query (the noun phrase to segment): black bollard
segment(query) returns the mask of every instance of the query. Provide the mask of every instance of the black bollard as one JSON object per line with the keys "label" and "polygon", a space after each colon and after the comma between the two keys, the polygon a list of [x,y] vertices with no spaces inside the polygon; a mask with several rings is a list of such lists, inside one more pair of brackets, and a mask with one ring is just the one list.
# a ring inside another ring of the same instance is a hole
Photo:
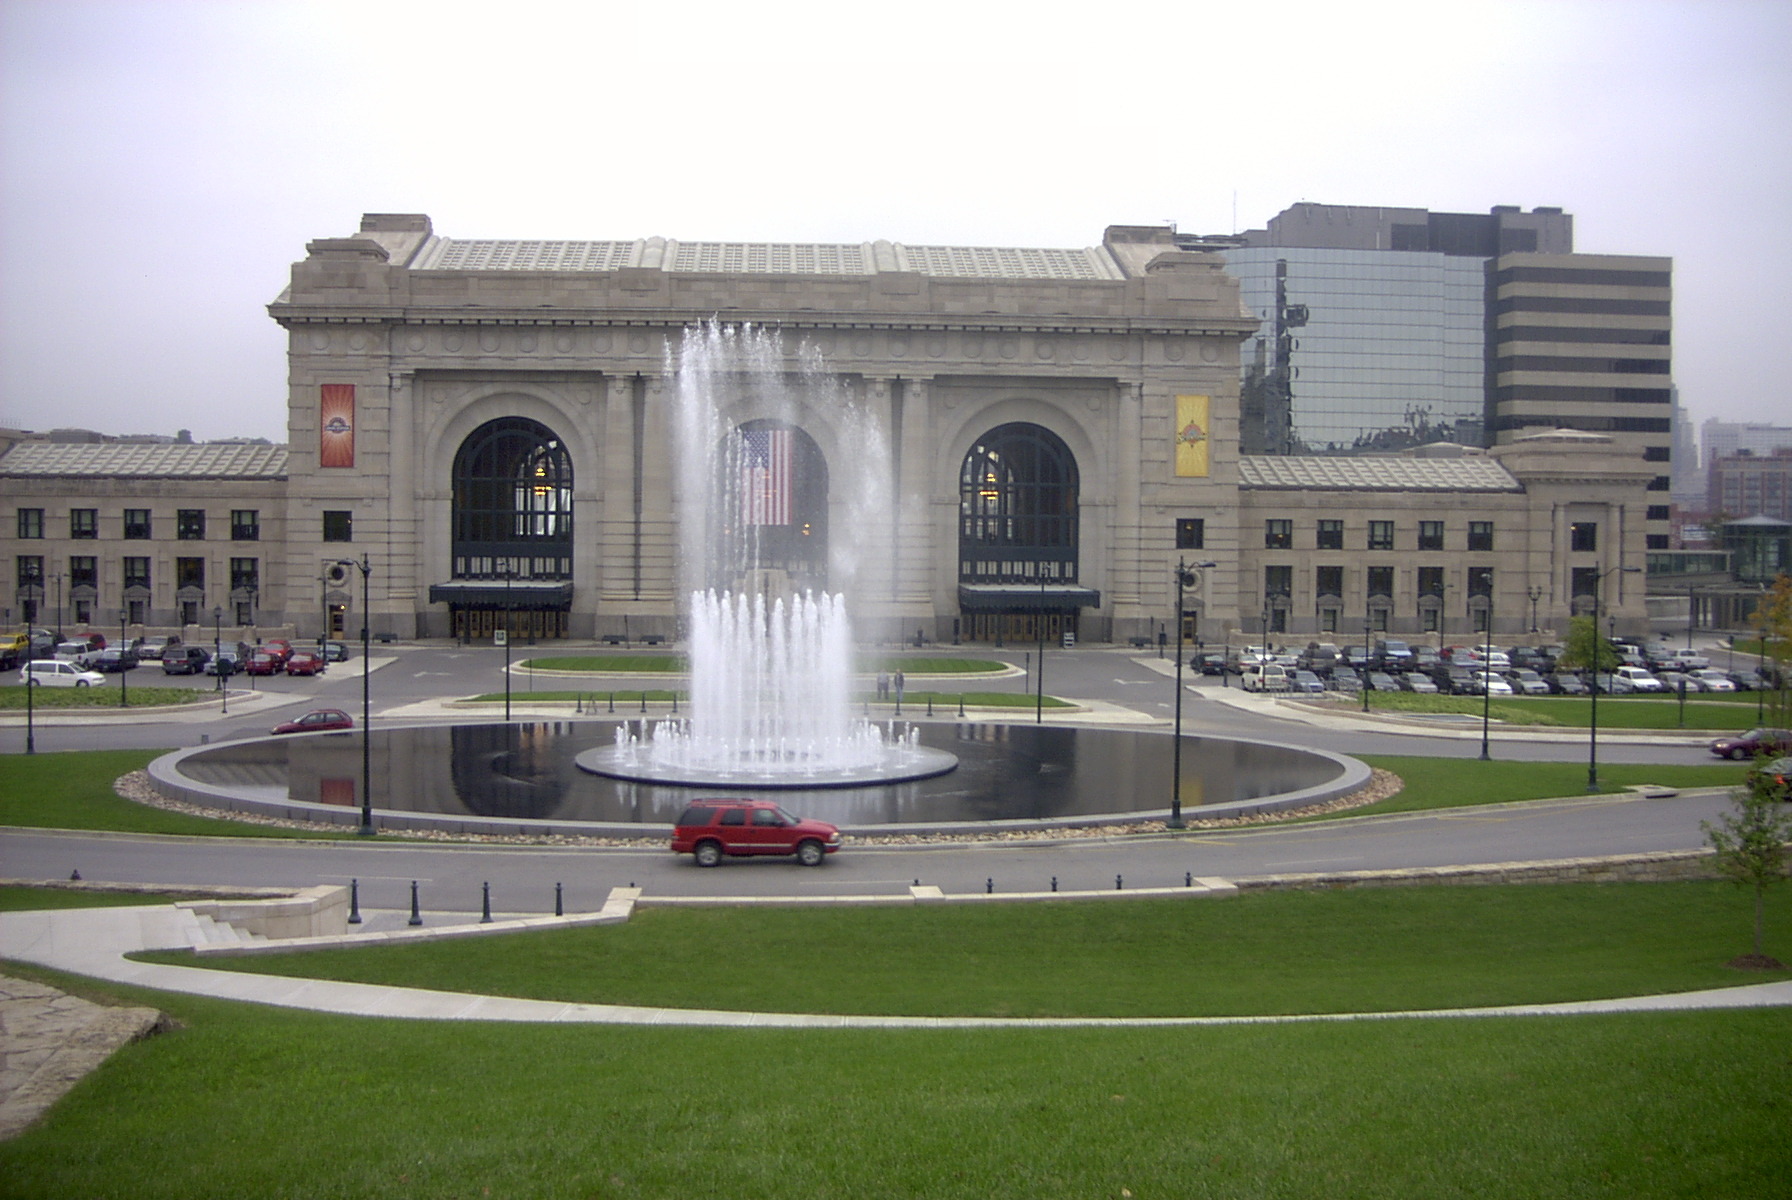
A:
{"label": "black bollard", "polygon": [[647,711],[647,700],[644,688],[640,693],[640,712],[644,715]]}
{"label": "black bollard", "polygon": [[482,914],[481,923],[491,923],[492,919],[490,903],[490,885],[487,881],[482,884]]}
{"label": "black bollard", "polygon": [[555,916],[559,917],[564,916],[562,883],[557,881],[555,885]]}
{"label": "black bollard", "polygon": [[678,697],[676,691],[673,691],[672,695],[671,710],[675,716],[679,710],[678,701]]}
{"label": "black bollard", "polygon": [[408,924],[412,926],[421,926],[423,922],[420,913],[417,881],[413,880],[411,886],[411,913]]}
{"label": "black bollard", "polygon": [[608,710],[610,713],[614,713],[615,709],[615,694],[613,690],[609,695]]}
{"label": "black bollard", "polygon": [[927,700],[927,715],[929,718],[933,717],[933,698],[930,693]]}
{"label": "black bollard", "polygon": [[1185,872],[1185,887],[1192,887],[1192,872]]}
{"label": "black bollard", "polygon": [[78,868],[71,872],[70,881],[81,881],[82,877],[78,869]]}
{"label": "black bollard", "polygon": [[1117,874],[1116,877],[1116,890],[1123,890],[1123,881],[1121,875]]}
{"label": "black bollard", "polygon": [[962,719],[965,717],[964,697],[962,692],[959,697],[958,712],[958,717]]}
{"label": "black bollard", "polygon": [[583,698],[582,694],[575,694],[575,715],[582,715],[584,711],[583,704]]}
{"label": "black bollard", "polygon": [[1051,879],[1051,891],[1055,894],[1058,890],[1058,878],[1054,875]]}
{"label": "black bollard", "polygon": [[993,877],[988,877],[986,880],[986,894],[993,894]]}
{"label": "black bollard", "polygon": [[358,879],[351,879],[351,911],[347,919],[347,924],[355,924],[362,923],[363,919],[359,911],[358,896]]}
{"label": "black bollard", "polygon": [[918,877],[913,880],[913,886],[918,887],[920,886]]}

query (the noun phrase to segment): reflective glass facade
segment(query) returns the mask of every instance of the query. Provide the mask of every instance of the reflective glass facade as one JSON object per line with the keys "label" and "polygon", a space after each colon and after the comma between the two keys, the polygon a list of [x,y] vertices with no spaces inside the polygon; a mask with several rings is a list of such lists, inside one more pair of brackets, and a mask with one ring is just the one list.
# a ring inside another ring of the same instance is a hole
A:
{"label": "reflective glass facade", "polygon": [[1244,453],[1340,453],[1396,449],[1438,440],[1483,444],[1484,384],[1484,260],[1422,251],[1242,247],[1223,250],[1228,272],[1240,280],[1243,303],[1264,322],[1257,335],[1243,345],[1245,429],[1240,432]]}

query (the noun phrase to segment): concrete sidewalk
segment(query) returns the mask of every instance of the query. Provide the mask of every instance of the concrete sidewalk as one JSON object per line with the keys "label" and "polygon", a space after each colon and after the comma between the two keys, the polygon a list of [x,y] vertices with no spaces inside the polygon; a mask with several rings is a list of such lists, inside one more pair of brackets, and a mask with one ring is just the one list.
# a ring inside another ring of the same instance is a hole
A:
{"label": "concrete sidewalk", "polygon": [[1016,1028],[1231,1025],[1415,1018],[1551,1015],[1792,1006],[1792,980],[1676,994],[1548,1004],[1376,1013],[1328,1013],[1282,1016],[1101,1018],[908,1017],[745,1012],[571,1003],[486,996],[421,989],[289,978],[128,961],[124,956],[139,950],[184,948],[196,944],[190,915],[170,904],[136,907],[51,910],[0,914],[0,956],[108,981],[161,990],[353,1016],[443,1020],[789,1028]]}

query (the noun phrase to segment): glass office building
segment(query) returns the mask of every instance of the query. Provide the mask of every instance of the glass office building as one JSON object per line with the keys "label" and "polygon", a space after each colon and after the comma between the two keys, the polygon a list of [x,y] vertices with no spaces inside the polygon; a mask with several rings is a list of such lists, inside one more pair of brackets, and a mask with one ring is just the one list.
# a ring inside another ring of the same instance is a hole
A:
{"label": "glass office building", "polygon": [[1257,334],[1242,347],[1241,448],[1245,453],[1330,454],[1394,450],[1440,440],[1482,445],[1485,399],[1484,259],[1423,250],[1328,249],[1270,246],[1221,247],[1229,273],[1240,280],[1243,303],[1263,322]]}

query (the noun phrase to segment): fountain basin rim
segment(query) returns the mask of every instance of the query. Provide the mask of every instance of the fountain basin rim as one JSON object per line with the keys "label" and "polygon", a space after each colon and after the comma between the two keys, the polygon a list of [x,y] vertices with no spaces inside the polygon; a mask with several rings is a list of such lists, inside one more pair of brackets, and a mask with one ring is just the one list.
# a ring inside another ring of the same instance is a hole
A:
{"label": "fountain basin rim", "polygon": [[588,773],[612,779],[665,786],[752,791],[801,791],[839,789],[912,782],[947,774],[958,767],[957,755],[927,747],[908,748],[897,753],[900,760],[883,767],[855,768],[809,773],[755,773],[739,770],[707,770],[700,767],[636,765],[636,751],[605,747],[582,751],[574,757],[575,766]]}

